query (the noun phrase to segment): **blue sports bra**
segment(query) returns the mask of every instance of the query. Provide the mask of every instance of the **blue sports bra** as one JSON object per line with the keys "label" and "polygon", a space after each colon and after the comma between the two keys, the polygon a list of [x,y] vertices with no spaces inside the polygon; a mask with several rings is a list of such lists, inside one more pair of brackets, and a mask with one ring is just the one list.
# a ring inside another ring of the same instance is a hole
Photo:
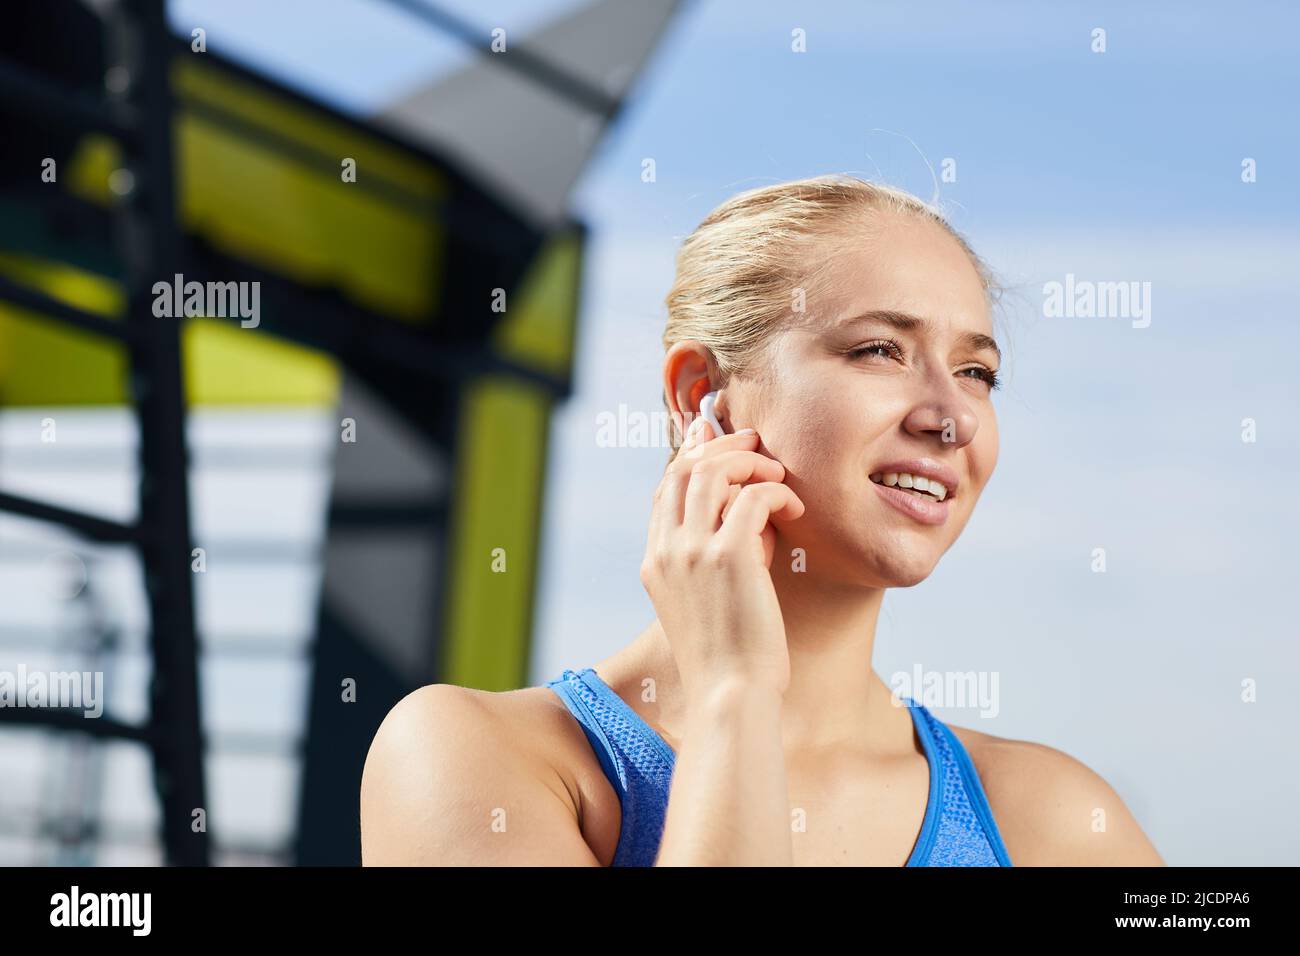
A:
{"label": "blue sports bra", "polygon": [[[620,836],[611,866],[652,866],[660,845],[676,754],[659,735],[591,669],[568,670],[544,685],[554,690],[581,725],[622,805]],[[921,830],[906,866],[1012,866],[973,764],[959,739],[922,705],[904,696],[930,768],[929,796]]]}

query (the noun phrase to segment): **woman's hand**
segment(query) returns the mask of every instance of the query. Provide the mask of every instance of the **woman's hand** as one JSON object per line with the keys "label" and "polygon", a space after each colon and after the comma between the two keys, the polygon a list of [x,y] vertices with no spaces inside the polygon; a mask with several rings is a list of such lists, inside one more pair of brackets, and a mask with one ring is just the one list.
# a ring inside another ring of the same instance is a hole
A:
{"label": "woman's hand", "polygon": [[776,533],[768,521],[775,516],[794,520],[804,513],[804,504],[784,482],[785,468],[777,460],[756,451],[760,440],[752,428],[715,438],[709,422],[697,417],[655,493],[646,552],[640,575],[666,634],[688,699],[697,700],[719,682],[761,683],[783,695],[789,683],[789,659],[782,615],[770,574]]}

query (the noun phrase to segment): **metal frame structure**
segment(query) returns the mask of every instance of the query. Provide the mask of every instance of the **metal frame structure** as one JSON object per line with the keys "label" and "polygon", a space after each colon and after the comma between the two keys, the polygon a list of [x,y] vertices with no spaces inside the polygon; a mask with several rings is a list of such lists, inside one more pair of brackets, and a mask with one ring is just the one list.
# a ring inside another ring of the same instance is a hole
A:
{"label": "metal frame structure", "polygon": [[[189,45],[172,34],[167,24],[165,0],[121,0],[106,12],[107,63],[113,72],[115,93],[96,103],[24,68],[0,59],[0,114],[25,114],[76,132],[106,132],[122,144],[127,177],[122,200],[110,214],[88,206],[79,212],[91,220],[108,215],[129,304],[122,320],[107,319],[0,277],[0,298],[60,324],[120,341],[129,356],[130,399],[139,424],[139,509],[136,521],[124,524],[14,494],[0,493],[0,511],[58,525],[90,541],[133,545],[139,554],[148,595],[150,653],[153,661],[148,722],[141,726],[105,718],[87,722],[77,714],[37,708],[0,708],[0,720],[138,742],[150,748],[162,814],[162,844],[168,864],[208,865],[213,850],[206,831],[193,826],[195,810],[206,806],[193,578],[185,404],[179,322],[155,319],[151,310],[153,281],[174,273],[262,283],[267,332],[326,351],[354,367],[388,370],[458,384],[486,374],[514,378],[562,399],[571,391],[569,379],[496,355],[476,342],[441,336],[441,323],[417,329],[369,310],[333,290],[307,288],[213,248],[177,228],[171,61]],[[467,245],[491,252],[480,262],[502,286],[512,287],[543,242],[544,235],[504,211],[447,160],[384,131],[341,116],[338,120],[461,177],[460,194],[472,197],[469,207],[441,203],[426,210]],[[548,66],[518,56],[510,65],[610,116],[618,104]],[[337,157],[305,151],[262,130],[243,128],[238,117],[209,108],[207,118],[337,176]],[[381,507],[332,514],[332,522],[408,522],[411,513]],[[327,113],[320,105],[209,54],[240,77]],[[380,177],[368,177],[357,186],[410,200]],[[429,303],[434,318],[456,313],[457,301]],[[420,516],[439,523],[437,504]],[[582,235],[580,223],[562,224]]]}
{"label": "metal frame structure", "polygon": [[108,36],[110,66],[123,81],[121,99],[101,104],[87,104],[16,68],[0,66],[9,101],[40,110],[44,116],[74,128],[108,129],[124,144],[128,170],[135,183],[115,219],[127,277],[128,309],[122,322],[108,321],[3,283],[0,293],[60,321],[123,340],[129,354],[132,396],[139,425],[139,516],[129,527],[11,495],[0,495],[0,509],[59,524],[94,540],[130,543],[140,551],[150,611],[150,644],[152,663],[149,724],[142,727],[101,719],[91,723],[69,714],[27,709],[0,712],[4,717],[144,743],[151,749],[162,816],[162,841],[168,862],[179,865],[206,865],[211,861],[206,826],[193,827],[194,812],[206,806],[193,591],[187,457],[178,324],[150,321],[153,276],[170,274],[176,254],[169,64],[173,46],[162,0],[128,0],[113,10]]}

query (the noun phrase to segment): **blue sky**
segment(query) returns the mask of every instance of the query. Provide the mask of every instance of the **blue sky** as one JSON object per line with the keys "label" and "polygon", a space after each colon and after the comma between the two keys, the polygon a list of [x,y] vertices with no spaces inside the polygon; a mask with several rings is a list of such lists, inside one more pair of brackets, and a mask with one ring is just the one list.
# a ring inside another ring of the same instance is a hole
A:
{"label": "blue sky", "polygon": [[[952,219],[1013,291],[998,322],[1010,376],[997,401],[1003,447],[998,470],[965,533],[928,581],[887,598],[874,666],[886,679],[897,669],[998,670],[1003,704],[996,720],[940,709],[941,718],[996,734],[1046,742],[1085,761],[1115,785],[1171,863],[1294,863],[1300,856],[1300,825],[1287,808],[1300,777],[1275,755],[1292,752],[1300,702],[1286,676],[1298,670],[1292,582],[1300,512],[1293,490],[1298,467],[1300,236],[1297,10],[1284,4],[745,3],[716,0],[686,5],[576,190],[572,207],[591,227],[576,395],[555,417],[534,680],[607,657],[653,619],[636,571],[664,450],[597,448],[596,417],[624,405],[658,411],[659,338],[676,245],[716,203],[749,186],[831,171],[856,172],[931,196],[930,164],[956,158],[959,178],[940,193]],[[465,62],[466,52],[381,2],[283,3],[176,1],[174,21],[205,24],[211,47],[249,62],[361,115]],[[1095,281],[1151,281],[1152,325],[1134,330],[1126,320],[1044,318],[1041,285],[1069,274]],[[443,4],[482,25],[526,31],[575,3],[459,3]],[[1240,704],[1240,682],[1259,681],[1259,703]],[[1107,548],[1108,573],[1091,573],[1090,551]],[[1258,161],[1258,183],[1240,182],[1242,158]],[[1107,53],[1089,51],[1092,28],[1107,29]],[[1239,423],[1256,418],[1260,439],[1244,445]],[[790,52],[792,28],[806,30],[808,53]],[[640,163],[654,156],[658,182],[640,182]]]}

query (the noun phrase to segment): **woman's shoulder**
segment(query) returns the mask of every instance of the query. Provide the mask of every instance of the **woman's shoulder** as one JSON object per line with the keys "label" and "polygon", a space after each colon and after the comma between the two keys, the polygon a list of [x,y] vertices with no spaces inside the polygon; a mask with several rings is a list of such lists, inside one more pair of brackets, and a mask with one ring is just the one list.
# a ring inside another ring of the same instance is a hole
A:
{"label": "woman's shoulder", "polygon": [[1115,789],[1091,767],[1062,750],[1034,741],[1006,738],[950,724],[945,724],[961,742],[971,759],[1008,852],[1014,865],[1164,865],[1161,858]]}
{"label": "woman's shoulder", "polygon": [[[428,818],[430,832],[437,831],[438,813],[458,815],[468,805],[500,810],[505,829],[512,809],[522,818],[529,818],[543,805],[549,807],[548,826],[558,826],[566,819],[598,855],[602,835],[609,829],[602,817],[601,782],[609,789],[581,729],[555,694],[544,686],[497,692],[442,683],[425,685],[407,694],[392,707],[377,730],[366,759],[362,784],[363,841],[367,803],[373,808],[371,819],[379,822],[399,813],[418,831],[422,819]],[[455,824],[463,831],[468,820]]]}
{"label": "woman's shoulder", "polygon": [[377,732],[372,750],[440,752],[453,756],[460,754],[478,761],[527,772],[559,784],[557,795],[577,815],[581,809],[581,796],[576,786],[574,757],[591,751],[581,730],[557,695],[545,686],[531,686],[508,691],[489,691],[445,683],[425,685],[407,694],[391,708]]}

